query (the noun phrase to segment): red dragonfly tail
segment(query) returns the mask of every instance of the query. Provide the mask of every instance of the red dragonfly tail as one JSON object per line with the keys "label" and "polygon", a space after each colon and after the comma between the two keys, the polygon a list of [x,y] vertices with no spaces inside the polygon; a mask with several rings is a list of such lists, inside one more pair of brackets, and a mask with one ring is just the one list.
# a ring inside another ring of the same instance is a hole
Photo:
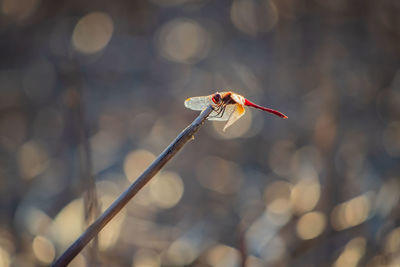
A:
{"label": "red dragonfly tail", "polygon": [[276,115],[282,118],[287,119],[288,117],[282,113],[276,110],[275,110],[268,108],[260,106],[246,99],[245,98],[245,103],[243,103],[247,106],[253,107],[259,109]]}

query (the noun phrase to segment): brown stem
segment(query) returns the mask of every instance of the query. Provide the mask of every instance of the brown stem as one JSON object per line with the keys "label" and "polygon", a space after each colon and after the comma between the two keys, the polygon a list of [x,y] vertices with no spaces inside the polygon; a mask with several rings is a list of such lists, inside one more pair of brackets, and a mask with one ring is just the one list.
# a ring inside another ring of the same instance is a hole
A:
{"label": "brown stem", "polygon": [[97,235],[114,216],[129,202],[132,197],[136,195],[141,188],[156,174],[160,171],[163,166],[191,139],[198,130],[208,116],[213,110],[211,105],[204,109],[200,114],[190,125],[179,134],[176,138],[154,161],[139,177],[136,181],[134,181],[126,191],[122,193],[100,217],[86,229],[86,231],[61,255],[52,265],[53,267],[64,266],[70,263],[75,256],[80,252],[93,237]]}

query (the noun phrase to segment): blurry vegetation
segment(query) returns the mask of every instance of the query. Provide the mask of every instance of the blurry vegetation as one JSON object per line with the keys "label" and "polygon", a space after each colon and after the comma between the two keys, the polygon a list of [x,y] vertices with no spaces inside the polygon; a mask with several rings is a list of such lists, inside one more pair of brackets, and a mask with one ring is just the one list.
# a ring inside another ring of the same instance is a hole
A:
{"label": "blurry vegetation", "polygon": [[[251,110],[226,133],[222,132],[223,123],[208,122],[189,145],[160,174],[155,177],[99,235],[99,261],[104,266],[238,266],[244,256],[247,266],[400,266],[400,2],[396,0],[373,1],[261,0],[210,1],[204,0],[95,1],[0,0],[0,267],[48,265],[84,230],[85,222],[83,193],[90,172],[95,178],[100,207],[103,211],[197,114],[184,108],[183,102],[188,96],[203,95],[228,88],[244,95],[260,104],[278,109],[288,115],[289,120],[282,120]],[[87,141],[90,146],[91,165],[83,172],[81,150]],[[84,251],[70,266],[90,266],[88,253]]]}

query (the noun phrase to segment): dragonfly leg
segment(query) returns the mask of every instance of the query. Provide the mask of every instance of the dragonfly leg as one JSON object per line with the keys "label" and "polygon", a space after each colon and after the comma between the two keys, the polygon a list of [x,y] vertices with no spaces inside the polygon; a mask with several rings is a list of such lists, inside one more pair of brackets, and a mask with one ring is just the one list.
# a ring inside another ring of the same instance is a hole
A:
{"label": "dragonfly leg", "polygon": [[216,114],[210,117],[218,118],[221,118],[223,115],[225,111],[226,105],[220,105],[216,107],[215,106],[214,112],[215,110]]}
{"label": "dragonfly leg", "polygon": [[[225,109],[225,105],[220,105],[213,107],[213,109],[216,113],[217,114],[213,115],[209,117],[214,117],[214,118],[218,117],[222,117],[223,113]],[[221,114],[222,112],[222,116]]]}
{"label": "dragonfly leg", "polygon": [[218,112],[216,116],[219,116],[217,117],[222,118],[226,109],[226,107],[224,104],[222,107],[221,105],[221,110]]}

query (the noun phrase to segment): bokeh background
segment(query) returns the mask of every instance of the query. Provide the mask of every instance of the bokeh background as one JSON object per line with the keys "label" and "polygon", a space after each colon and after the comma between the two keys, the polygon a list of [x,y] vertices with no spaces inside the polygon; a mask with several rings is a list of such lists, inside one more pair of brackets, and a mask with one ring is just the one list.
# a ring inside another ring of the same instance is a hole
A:
{"label": "bokeh background", "polygon": [[144,267],[169,266],[329,266],[341,267],[362,266],[400,266],[400,10],[399,0],[364,1],[284,0],[208,0],[90,1],[0,0],[0,266],[41,266],[51,264],[85,228],[97,207],[104,210],[196,116],[196,112],[184,108],[183,101],[190,96],[207,95],[216,91],[233,90],[260,104],[283,111],[290,119],[283,120],[257,110],[248,110],[243,119],[223,133],[221,122],[206,122],[195,137],[128,205],[101,233],[97,244],[78,255],[70,266],[121,266]]}

